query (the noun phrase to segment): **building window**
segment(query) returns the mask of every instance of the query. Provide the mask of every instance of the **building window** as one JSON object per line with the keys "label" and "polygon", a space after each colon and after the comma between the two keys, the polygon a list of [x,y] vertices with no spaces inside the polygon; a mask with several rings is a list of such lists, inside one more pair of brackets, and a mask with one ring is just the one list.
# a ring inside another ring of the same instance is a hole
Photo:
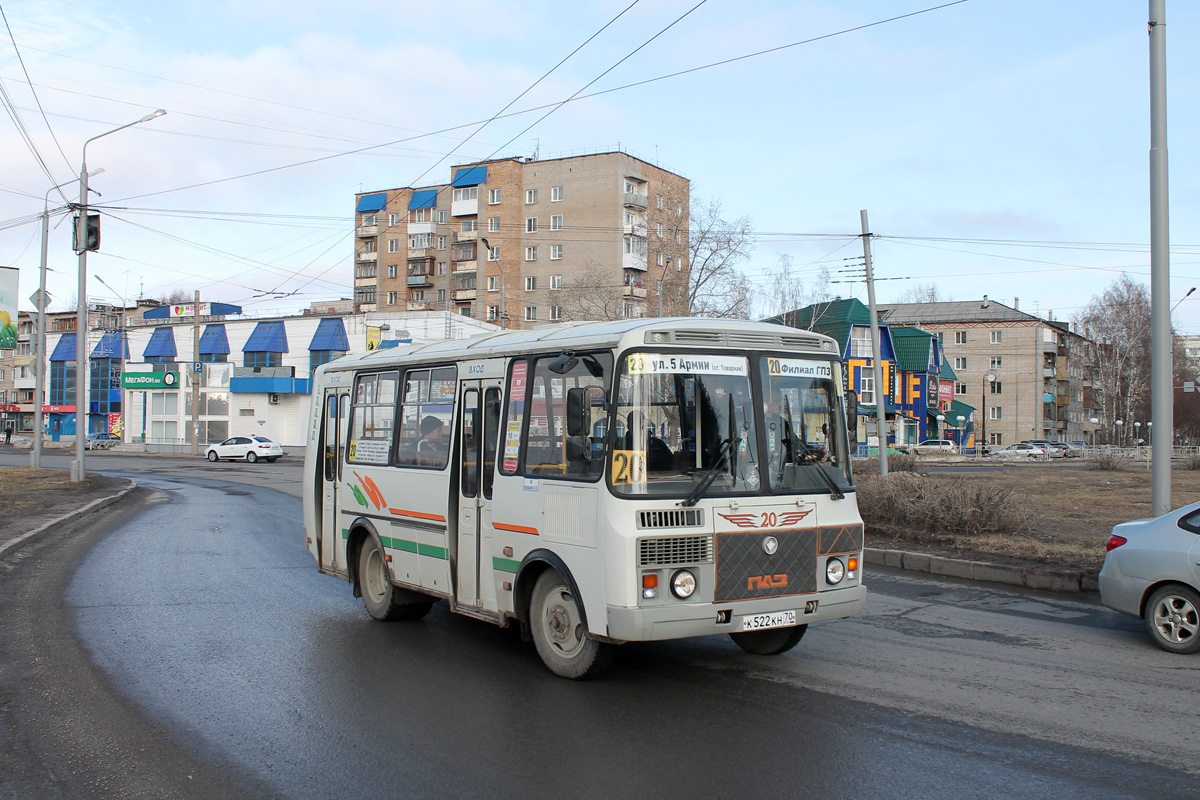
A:
{"label": "building window", "polygon": [[538,189],[527,189],[526,192],[526,204],[536,204],[538,201]]}
{"label": "building window", "polygon": [[356,266],[356,278],[375,278],[377,273],[377,266],[373,263],[368,264],[360,264]]}
{"label": "building window", "polygon": [[860,377],[860,386],[859,401],[865,404],[872,405],[875,403],[874,382],[874,376],[865,373],[868,372],[864,369]]}
{"label": "building window", "polygon": [[536,321],[536,307],[532,306],[525,306],[524,309],[524,321]]}
{"label": "building window", "polygon": [[962,395],[966,395],[968,392],[968,388],[966,384],[961,382],[955,382],[955,394]]}
{"label": "building window", "polygon": [[398,253],[400,250],[400,242],[398,238],[388,238],[388,253]]}
{"label": "building window", "polygon": [[375,240],[365,240],[363,243],[363,247],[362,252],[365,254],[376,253],[376,244]]}
{"label": "building window", "polygon": [[562,260],[562,244],[550,245],[550,256],[551,260]]}
{"label": "building window", "polygon": [[656,195],[656,208],[660,210],[664,207],[662,195]]}
{"label": "building window", "polygon": [[453,189],[452,201],[458,201],[477,200],[478,196],[478,187],[462,187]]}
{"label": "building window", "polygon": [[424,223],[426,220],[426,209],[421,208],[412,210],[409,213],[409,221],[413,223]]}
{"label": "building window", "polygon": [[447,237],[444,235],[439,235],[437,238],[437,250],[447,250]]}
{"label": "building window", "polygon": [[998,406],[991,406],[988,410],[989,415],[989,419],[994,420],[1002,420],[1002,407]]}
{"label": "building window", "polygon": [[472,309],[471,305],[467,304],[459,307],[459,312],[461,316],[468,317],[473,317]]}
{"label": "building window", "polygon": [[488,257],[487,261],[499,261],[500,257],[500,246],[497,245],[489,248]]}
{"label": "building window", "polygon": [[495,275],[492,276],[488,276],[487,281],[487,291],[492,292],[500,290],[500,277]]}
{"label": "building window", "polygon": [[558,321],[562,319],[561,306],[557,305],[550,306],[549,319],[553,321]]}
{"label": "building window", "polygon": [[499,204],[501,200],[501,190],[498,188],[489,189],[488,203],[491,205]]}
{"label": "building window", "polygon": [[499,317],[499,305],[488,305],[486,308],[486,321],[496,321]]}
{"label": "building window", "polygon": [[398,301],[398,293],[395,291],[388,291],[387,294],[387,305],[396,305]]}
{"label": "building window", "polygon": [[432,244],[432,234],[423,233],[421,234],[416,234],[410,237],[409,246],[410,250],[428,249]]}
{"label": "building window", "polygon": [[955,357],[954,370],[963,370],[967,369],[967,357]]}
{"label": "building window", "polygon": [[634,194],[638,193],[639,186],[635,182],[628,180],[624,181],[624,189],[625,193],[630,194]]}
{"label": "building window", "polygon": [[355,302],[358,304],[371,304],[375,303],[376,291],[375,287],[359,287],[355,289]]}
{"label": "building window", "polygon": [[467,232],[476,231],[478,228],[478,219],[465,219],[460,222],[460,230],[463,232]]}
{"label": "building window", "polygon": [[990,332],[990,340],[992,344],[998,344],[1002,342],[1002,331],[997,330]]}
{"label": "building window", "polygon": [[967,344],[967,331],[955,331],[955,344]]}
{"label": "building window", "polygon": [[500,227],[500,217],[493,217],[488,219],[488,232],[499,232],[501,228]]}
{"label": "building window", "polygon": [[424,290],[412,290],[411,292],[410,299],[415,302],[424,302]]}
{"label": "building window", "polygon": [[283,352],[255,351],[248,351],[243,353],[243,367],[274,367],[282,365]]}
{"label": "building window", "polygon": [[851,331],[850,353],[851,357],[860,358],[873,358],[873,349],[870,329],[862,327],[853,327]]}
{"label": "building window", "polygon": [[537,280],[536,276],[529,276],[525,278],[525,291],[535,291],[537,288]]}
{"label": "building window", "polygon": [[537,260],[538,254],[538,248],[535,246],[525,247],[525,261],[529,262]]}
{"label": "building window", "polygon": [[552,290],[558,290],[562,289],[563,277],[560,273],[559,275],[550,275],[550,284],[549,288]]}
{"label": "building window", "polygon": [[563,215],[559,214],[560,215],[552,215],[551,217],[550,230],[555,231],[563,230]]}
{"label": "building window", "polygon": [[1002,356],[991,356],[991,368],[1002,368]]}
{"label": "building window", "polygon": [[661,223],[656,223],[656,236],[661,239],[663,234],[663,227]]}
{"label": "building window", "polygon": [[437,302],[440,304],[445,304],[446,300],[446,289],[442,288],[437,290]]}
{"label": "building window", "polygon": [[398,277],[398,265],[392,264],[387,266],[387,277],[390,279],[394,279]]}
{"label": "building window", "polygon": [[[323,364],[328,363],[346,354],[346,351],[314,350],[310,352],[310,368],[309,370],[310,378],[317,367]],[[241,409],[240,412],[244,413],[248,409]]]}
{"label": "building window", "polygon": [[990,384],[990,392],[994,395],[998,394],[1002,394],[1002,381],[995,381]]}
{"label": "building window", "polygon": [[646,250],[646,244],[644,238],[632,236],[623,236],[624,244],[624,253],[629,254],[645,255]]}
{"label": "building window", "polygon": [[564,186],[551,187],[551,202],[559,202],[563,200],[564,196]]}
{"label": "building window", "polygon": [[396,213],[389,214],[388,223],[389,227],[395,227],[399,225],[400,215]]}
{"label": "building window", "polygon": [[989,444],[999,446],[1003,444],[1002,435],[1001,433],[989,433]]}
{"label": "building window", "polygon": [[373,226],[377,225],[377,215],[373,213],[369,214],[364,214],[362,218],[362,226]]}
{"label": "building window", "polygon": [[447,273],[447,262],[437,262],[436,271],[437,276],[445,276]]}
{"label": "building window", "polygon": [[444,210],[438,210],[438,224],[446,224],[447,220],[447,212]]}
{"label": "building window", "polygon": [[532,218],[526,218],[525,225],[525,229],[526,233],[536,233],[538,230],[538,220],[537,216]]}

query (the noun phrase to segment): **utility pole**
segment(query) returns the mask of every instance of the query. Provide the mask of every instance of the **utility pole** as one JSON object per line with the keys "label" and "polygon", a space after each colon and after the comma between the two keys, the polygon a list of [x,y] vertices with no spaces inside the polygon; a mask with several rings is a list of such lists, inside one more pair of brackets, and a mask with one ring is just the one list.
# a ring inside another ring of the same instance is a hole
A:
{"label": "utility pole", "polygon": [[196,365],[200,362],[199,344],[200,291],[196,290],[194,294],[193,319],[193,355],[192,364],[190,369],[192,390],[191,441],[191,455],[199,455],[199,438],[198,433],[199,423],[200,384],[203,373],[196,371]]}
{"label": "utility pole", "polygon": [[1160,424],[1152,429],[1152,513],[1156,516],[1164,514],[1171,509],[1171,461],[1173,453],[1173,405],[1172,338],[1170,319],[1170,279],[1166,76],[1165,53],[1165,0],[1149,0],[1151,144],[1150,159],[1151,273],[1151,417]]}
{"label": "utility pole", "polygon": [[860,211],[871,332],[872,342],[872,356],[876,406],[876,424],[879,447],[880,474],[885,477],[888,473],[887,458],[886,397],[883,380],[881,341],[875,298],[873,272],[870,250],[870,237],[867,210]]}

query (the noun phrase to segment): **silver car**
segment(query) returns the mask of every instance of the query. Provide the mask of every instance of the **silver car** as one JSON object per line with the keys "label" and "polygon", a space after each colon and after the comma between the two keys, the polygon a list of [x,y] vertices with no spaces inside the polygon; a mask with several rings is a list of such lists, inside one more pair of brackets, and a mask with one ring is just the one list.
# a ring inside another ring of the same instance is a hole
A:
{"label": "silver car", "polygon": [[1158,517],[1123,523],[1115,526],[1107,544],[1107,554],[1099,579],[1101,602],[1116,611],[1143,619],[1153,641],[1162,649],[1175,653],[1191,653],[1200,650],[1200,503],[1194,503]]}
{"label": "silver car", "polygon": [[260,436],[236,436],[214,445],[210,445],[206,452],[207,459],[212,462],[216,462],[222,459],[244,459],[251,464],[261,459],[272,463],[285,454],[280,444]]}

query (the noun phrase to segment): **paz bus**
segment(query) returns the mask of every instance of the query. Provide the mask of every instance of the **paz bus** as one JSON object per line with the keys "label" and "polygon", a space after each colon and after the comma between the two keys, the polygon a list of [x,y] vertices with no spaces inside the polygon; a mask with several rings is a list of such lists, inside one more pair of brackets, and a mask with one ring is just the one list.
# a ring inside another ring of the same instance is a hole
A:
{"label": "paz bus", "polygon": [[536,327],[342,357],[317,368],[303,482],[304,538],[321,572],[346,580],[375,620],[420,619],[441,599],[451,611],[503,626],[518,625],[553,674],[578,680],[602,673],[620,643],[727,633],[750,654],[775,655],[796,646],[810,623],[853,616],[864,608],[862,523],[855,502],[846,396],[837,346],[829,337],[776,325],[730,320],[652,318]]}

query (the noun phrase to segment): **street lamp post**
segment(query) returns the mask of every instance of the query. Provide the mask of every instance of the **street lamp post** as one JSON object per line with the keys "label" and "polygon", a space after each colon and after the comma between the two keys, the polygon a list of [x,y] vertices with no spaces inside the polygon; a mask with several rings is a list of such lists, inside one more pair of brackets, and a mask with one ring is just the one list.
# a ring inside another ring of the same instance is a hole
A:
{"label": "street lamp post", "polygon": [[965,417],[962,415],[957,415],[960,456],[963,453],[964,443]]}
{"label": "street lamp post", "polygon": [[1140,431],[1141,421],[1134,421],[1135,432],[1134,445],[1139,448],[1141,444]]}
{"label": "street lamp post", "polygon": [[984,443],[986,439],[986,396],[989,384],[993,383],[996,379],[996,375],[992,372],[987,372],[984,377],[981,392],[981,415],[980,424],[982,428],[979,440],[976,447],[977,458],[982,458]]}
{"label": "street lamp post", "polygon": [[1116,431],[1117,447],[1123,447],[1123,442],[1121,434],[1123,424],[1123,420],[1117,419],[1114,423]]}
{"label": "street lamp post", "polygon": [[1098,418],[1092,417],[1089,421],[1092,426],[1091,432],[1092,436],[1092,447],[1095,448],[1095,435],[1096,431],[1095,427],[1099,422]]}
{"label": "street lamp post", "polygon": [[75,388],[76,422],[75,440],[76,460],[72,465],[71,478],[73,482],[82,482],[86,476],[85,467],[85,443],[87,432],[87,413],[88,395],[86,335],[87,331],[87,295],[86,286],[88,194],[88,175],[86,163],[86,147],[93,141],[132,126],[146,122],[166,114],[165,110],[159,109],[135,121],[90,138],[83,144],[79,185],[79,206],[76,224],[76,245],[79,249],[77,322],[76,327],[76,373]]}

